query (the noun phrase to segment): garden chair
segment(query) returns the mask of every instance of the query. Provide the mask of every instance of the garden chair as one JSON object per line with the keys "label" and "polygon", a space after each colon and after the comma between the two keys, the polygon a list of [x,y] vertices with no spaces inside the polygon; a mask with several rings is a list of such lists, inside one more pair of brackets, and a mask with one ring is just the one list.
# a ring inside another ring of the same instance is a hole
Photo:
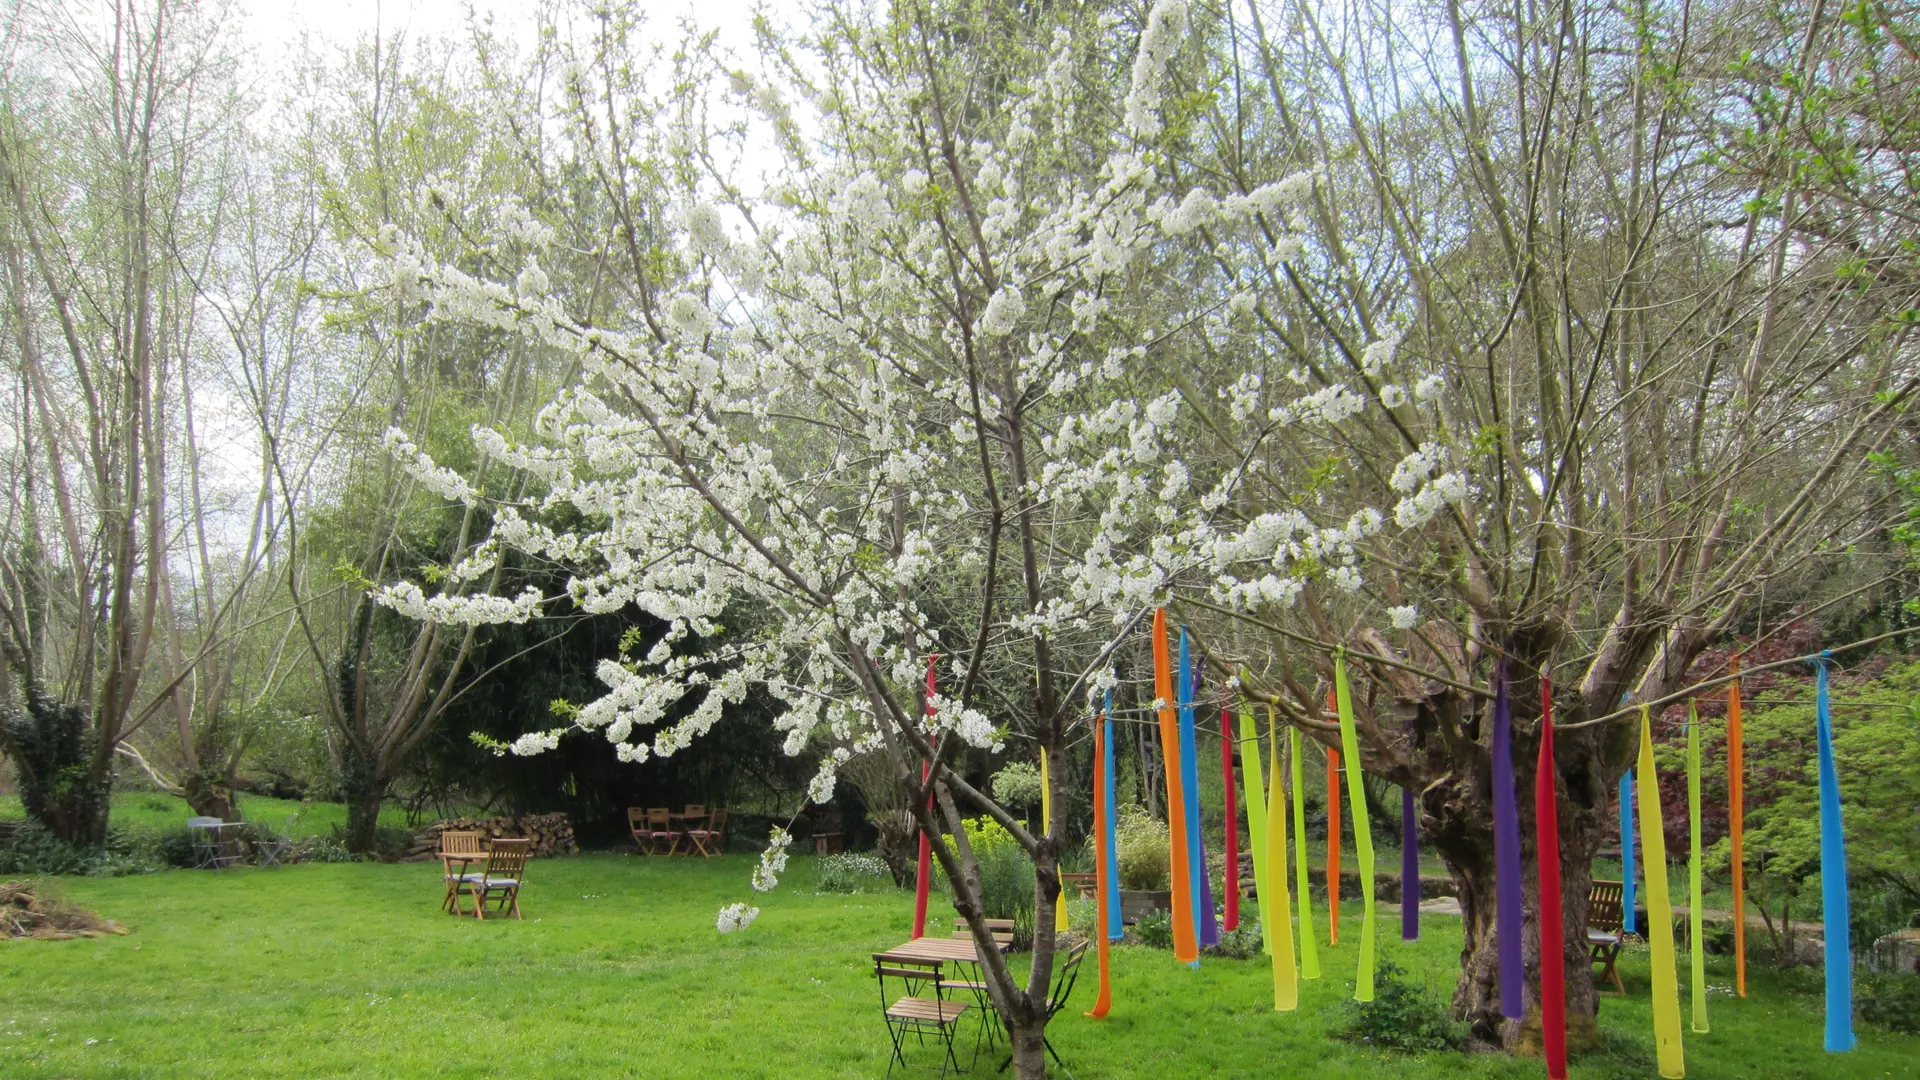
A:
{"label": "garden chair", "polygon": [[647,819],[647,811],[638,807],[630,807],[626,810],[630,832],[639,852],[644,855],[650,855],[652,841],[650,828]]}
{"label": "garden chair", "polygon": [[[989,1049],[997,1045],[998,1017],[992,1010],[987,986],[976,970],[974,978],[958,978],[942,979],[941,989],[951,992],[966,992],[972,995],[981,1015],[980,1030],[976,1042],[976,1057],[981,1036]],[[1015,923],[1013,919],[986,919],[985,923],[995,945],[1004,953],[1012,948]],[[971,941],[972,933],[964,919],[954,919],[952,938]]]}
{"label": "garden chair", "polygon": [[650,808],[646,811],[646,817],[649,842],[648,855],[671,855],[675,853],[681,838],[681,833],[673,828],[670,811],[666,807]]}
{"label": "garden chair", "polygon": [[447,893],[441,907],[451,913],[459,915],[459,896],[468,882],[479,879],[480,874],[469,871],[473,863],[447,857],[451,855],[479,855],[485,852],[483,833],[475,831],[445,831],[440,834],[439,847],[443,863],[443,877]]}
{"label": "garden chair", "polygon": [[1610,979],[1616,990],[1608,996],[1626,997],[1624,986],[1617,969],[1617,959],[1624,945],[1623,912],[1623,882],[1596,879],[1591,882],[1589,897],[1589,911],[1587,927],[1587,939],[1591,963],[1604,966],[1595,977],[1596,984]]}
{"label": "garden chair", "polygon": [[[961,1021],[969,1007],[966,1003],[947,1000],[941,986],[941,962],[887,953],[876,953],[873,957],[884,1017],[892,1043],[888,1077],[896,1064],[903,1068],[910,1068],[903,1050],[908,1036],[913,1036],[919,1045],[924,1045],[928,1037],[934,1038],[944,1050],[939,1072],[944,1076],[950,1071],[961,1071],[954,1048],[954,1041]],[[903,995],[890,1000],[889,980],[900,982]],[[933,997],[918,996],[930,988]]]}
{"label": "garden chair", "polygon": [[269,833],[264,839],[252,841],[251,845],[257,857],[258,866],[278,868],[282,865],[281,859],[292,847],[291,831],[298,814],[285,816],[282,832],[275,834]]}
{"label": "garden chair", "polygon": [[[1046,1003],[1046,1019],[1048,1023],[1063,1010],[1071,997],[1082,961],[1090,948],[1090,941],[1081,938],[1056,955],[1053,984]],[[1045,1049],[1065,1076],[1071,1080],[1071,1074],[1048,1039],[1043,1035]],[[1003,1073],[1011,1064],[1012,1058],[1010,1054],[999,1068]]]}
{"label": "garden chair", "polygon": [[510,911],[515,920],[522,918],[517,900],[523,881],[531,841],[523,838],[492,840],[484,870],[466,882],[469,893],[475,900],[475,918],[483,919],[487,902],[495,902],[499,911]]}
{"label": "garden chair", "polygon": [[186,824],[190,836],[194,869],[215,868],[220,852],[220,845],[217,828],[223,821],[215,817],[195,816],[189,817]]}
{"label": "garden chair", "polygon": [[713,856],[721,854],[724,850],[728,810],[717,810],[712,813],[709,823],[704,827],[690,827],[686,834],[694,852],[704,856]]}

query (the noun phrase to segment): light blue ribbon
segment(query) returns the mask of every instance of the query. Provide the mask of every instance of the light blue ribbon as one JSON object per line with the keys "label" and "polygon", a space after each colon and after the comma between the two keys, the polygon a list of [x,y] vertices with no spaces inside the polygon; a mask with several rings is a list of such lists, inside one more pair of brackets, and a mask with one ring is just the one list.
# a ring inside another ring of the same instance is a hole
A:
{"label": "light blue ribbon", "polygon": [[1630,768],[1621,776],[1619,796],[1621,841],[1623,933],[1637,933],[1635,911],[1637,905],[1635,874],[1633,789],[1634,771]]}
{"label": "light blue ribbon", "polygon": [[1855,1048],[1856,1040],[1852,1025],[1852,961],[1844,833],[1833,749],[1828,681],[1829,652],[1823,651],[1815,665],[1817,670],[1817,719],[1822,897],[1825,938],[1824,952],[1826,985],[1825,1049],[1830,1052],[1847,1052]]}
{"label": "light blue ribbon", "polygon": [[1103,721],[1104,725],[1104,788],[1102,795],[1105,801],[1105,845],[1106,857],[1104,871],[1108,899],[1108,939],[1116,942],[1122,940],[1124,932],[1119,894],[1115,785],[1114,773],[1115,765],[1114,737],[1112,719],[1113,693],[1110,687],[1105,694]]}

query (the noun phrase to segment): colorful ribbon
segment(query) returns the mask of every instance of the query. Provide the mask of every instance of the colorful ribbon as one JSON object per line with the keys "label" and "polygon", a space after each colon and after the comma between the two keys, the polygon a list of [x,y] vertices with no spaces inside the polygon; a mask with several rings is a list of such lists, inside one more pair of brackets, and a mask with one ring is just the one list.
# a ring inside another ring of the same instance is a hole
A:
{"label": "colorful ribbon", "polygon": [[[1042,785],[1043,817],[1043,832],[1050,837],[1054,832],[1053,818],[1051,812],[1051,788],[1049,774],[1049,756],[1044,746],[1041,750],[1040,765],[1040,777]],[[1054,918],[1056,933],[1065,933],[1069,927],[1065,890],[1063,886],[1056,894]]]}
{"label": "colorful ribbon", "polygon": [[[1102,723],[1104,738],[1103,760],[1104,771],[1099,790],[1105,806],[1104,829],[1105,854],[1101,857],[1102,877],[1109,898],[1117,898],[1119,893],[1115,783],[1115,770],[1112,719],[1112,688],[1105,693]],[[1106,913],[1101,921],[1111,941],[1121,941],[1124,935],[1123,919],[1119,904],[1110,899]]]}
{"label": "colorful ribbon", "polygon": [[[1299,908],[1300,973],[1304,980],[1317,980],[1320,976],[1315,935],[1311,910],[1304,796],[1302,746],[1298,729],[1289,727],[1289,756],[1292,786],[1294,857]],[[1277,763],[1279,748],[1276,734],[1273,750],[1276,758],[1276,799],[1281,797],[1278,790]]]}
{"label": "colorful ribbon", "polygon": [[[1339,785],[1341,762],[1339,751],[1328,747],[1326,751],[1327,811],[1328,839],[1327,843],[1325,876],[1329,911],[1329,944],[1336,947],[1339,942],[1339,920],[1341,869],[1341,807]],[[1330,693],[1329,707],[1337,713],[1337,702]]]}
{"label": "colorful ribbon", "polygon": [[1347,765],[1348,792],[1353,814],[1353,828],[1363,904],[1363,918],[1354,999],[1360,1003],[1374,1000],[1374,968],[1376,931],[1375,872],[1376,867],[1364,789],[1364,776],[1357,741],[1357,735],[1343,650],[1335,652],[1334,668],[1338,715],[1343,752]]}
{"label": "colorful ribbon", "polygon": [[1689,926],[1692,1030],[1697,1033],[1708,1033],[1703,912],[1701,797],[1700,779],[1701,757],[1698,716],[1695,702],[1690,699],[1686,753],[1689,820]]}
{"label": "colorful ribbon", "polygon": [[1198,695],[1199,680],[1191,662],[1190,637],[1183,625],[1180,641],[1181,688],[1182,696],[1179,713],[1183,795],[1185,802],[1185,822],[1188,834],[1188,871],[1194,904],[1191,909],[1198,946],[1218,945],[1219,933],[1204,844],[1199,789],[1195,702]]}
{"label": "colorful ribbon", "polygon": [[1404,941],[1415,941],[1419,940],[1420,922],[1419,914],[1420,898],[1419,848],[1416,799],[1411,787],[1403,787],[1402,874],[1401,902],[1402,914],[1402,936]]}
{"label": "colorful ribbon", "polygon": [[[918,855],[916,869],[915,903],[911,939],[918,939],[925,936],[931,874],[930,837],[923,828],[918,836]],[[936,685],[935,665],[938,654],[931,654],[927,657],[925,710],[930,717],[933,713],[933,701]],[[929,773],[931,763],[923,762],[922,781],[924,785]],[[929,792],[927,810],[932,811],[933,799]]]}
{"label": "colorful ribbon", "polygon": [[1511,720],[1506,661],[1503,656],[1496,665],[1494,706],[1491,737],[1492,786],[1496,875],[1496,935],[1502,1017],[1517,1020],[1524,1016],[1523,995],[1524,965],[1522,948],[1523,898],[1517,802],[1512,764]]}
{"label": "colorful ribbon", "polygon": [[[1737,995],[1746,997],[1746,958],[1744,903],[1745,895],[1744,864],[1744,754],[1740,681],[1736,676],[1729,685],[1728,702],[1728,759],[1729,827],[1731,850],[1732,894]],[[1730,656],[1730,673],[1737,676],[1739,669],[1739,653]]]}
{"label": "colorful ribbon", "polygon": [[1637,934],[1636,917],[1637,898],[1634,835],[1634,812],[1633,808],[1634,770],[1630,767],[1622,776],[1619,783],[1619,793],[1622,881],[1622,929],[1625,934]]}
{"label": "colorful ribbon", "polygon": [[1175,959],[1183,963],[1198,964],[1198,951],[1192,909],[1191,880],[1188,874],[1188,831],[1186,825],[1186,802],[1183,794],[1179,728],[1167,642],[1167,630],[1164,609],[1155,609],[1152,646],[1155,668],[1155,684],[1169,815],[1170,879],[1172,898],[1172,930]]}
{"label": "colorful ribbon", "polygon": [[1229,712],[1223,699],[1221,711],[1221,734],[1220,745],[1224,792],[1225,839],[1224,844],[1224,930],[1235,931],[1239,925],[1238,818],[1236,799],[1236,784],[1233,766],[1233,751]]}
{"label": "colorful ribbon", "polygon": [[1673,926],[1662,818],[1653,754],[1650,708],[1642,703],[1637,793],[1641,807],[1640,839],[1645,856],[1649,915],[1647,933],[1651,954],[1652,982],[1652,1004],[1658,1072],[1668,1080],[1679,1080],[1685,1076],[1684,1054],[1680,1022]]}
{"label": "colorful ribbon", "polygon": [[1830,1052],[1849,1052],[1857,1045],[1852,1025],[1852,957],[1850,941],[1850,913],[1843,824],[1834,756],[1828,681],[1829,652],[1823,651],[1817,663],[1817,718],[1823,919],[1825,935],[1826,1014],[1825,1049]]}
{"label": "colorful ribbon", "polygon": [[[1271,878],[1277,885],[1277,902],[1274,906],[1274,922],[1262,926],[1272,928],[1263,934],[1273,941],[1272,958],[1276,1011],[1292,1011],[1297,1008],[1299,975],[1294,963],[1294,937],[1287,886],[1286,840],[1287,828],[1285,801],[1281,794],[1280,749],[1279,734],[1271,705],[1268,712],[1271,747],[1271,798],[1266,801],[1267,820],[1264,837]],[[1257,736],[1253,767],[1258,768]],[[1255,785],[1249,782],[1250,792]]]}
{"label": "colorful ribbon", "polygon": [[[1266,780],[1262,770],[1259,748],[1259,737],[1250,704],[1243,699],[1239,715],[1239,748],[1246,781],[1249,835],[1253,859],[1257,909],[1261,927],[1263,952],[1272,956],[1274,936],[1276,931],[1271,902],[1272,875],[1268,866],[1266,793],[1262,790]],[[1272,796],[1277,799],[1284,797],[1277,787]],[[1281,876],[1284,882],[1284,862]]]}
{"label": "colorful ribbon", "polygon": [[[1104,713],[1094,730],[1094,831],[1097,863],[1102,869],[1096,877],[1096,927],[1107,927],[1114,907],[1108,876],[1105,872],[1112,852],[1111,821],[1111,804],[1108,795],[1110,779],[1110,722]],[[1111,1008],[1110,964],[1110,935],[1096,930],[1098,973],[1098,989],[1096,1001],[1088,1016],[1097,1019],[1105,1019]]]}
{"label": "colorful ribbon", "polygon": [[1549,1080],[1567,1080],[1567,1057],[1565,1011],[1565,940],[1562,900],[1562,873],[1557,812],[1557,767],[1555,761],[1550,680],[1543,671],[1541,683],[1542,706],[1541,735],[1535,778],[1535,806],[1540,948],[1540,1003],[1543,1045]]}

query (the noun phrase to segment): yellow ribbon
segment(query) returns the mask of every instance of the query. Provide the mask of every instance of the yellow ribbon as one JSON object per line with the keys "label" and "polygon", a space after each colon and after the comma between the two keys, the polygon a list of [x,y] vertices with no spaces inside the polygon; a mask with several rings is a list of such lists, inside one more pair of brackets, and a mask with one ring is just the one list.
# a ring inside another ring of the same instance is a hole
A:
{"label": "yellow ribbon", "polygon": [[1375,884],[1375,857],[1371,839],[1357,736],[1343,651],[1335,651],[1334,672],[1343,759],[1346,763],[1349,802],[1352,810],[1354,837],[1363,901],[1363,920],[1354,999],[1360,1003],[1374,1000],[1374,971],[1376,924]]}
{"label": "yellow ribbon", "polygon": [[1289,728],[1289,755],[1291,768],[1296,879],[1300,918],[1299,935],[1301,978],[1316,981],[1320,976],[1310,898],[1303,776],[1302,753],[1300,734],[1297,728]]}
{"label": "yellow ribbon", "polygon": [[1636,778],[1647,889],[1648,919],[1647,933],[1651,952],[1652,978],[1652,1002],[1658,1072],[1668,1080],[1680,1080],[1685,1076],[1684,1057],[1678,1000],[1676,961],[1667,863],[1651,731],[1650,707],[1643,703],[1640,747]]}

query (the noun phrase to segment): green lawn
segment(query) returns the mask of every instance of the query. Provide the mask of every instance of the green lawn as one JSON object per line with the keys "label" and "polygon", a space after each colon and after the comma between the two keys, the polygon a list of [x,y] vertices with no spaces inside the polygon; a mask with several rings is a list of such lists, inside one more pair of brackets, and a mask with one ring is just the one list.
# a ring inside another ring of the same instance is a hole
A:
{"label": "green lawn", "polygon": [[[0,944],[0,1077],[879,1077],[886,1072],[886,1042],[866,956],[905,937],[912,900],[908,894],[812,895],[810,857],[798,857],[750,931],[722,937],[713,928],[719,905],[747,897],[748,857],[700,861],[593,855],[532,864],[523,922],[457,920],[440,913],[437,864],[339,864],[62,881],[64,894],[134,928],[125,938]],[[1359,922],[1346,919],[1340,949],[1321,949],[1329,977],[1307,986],[1299,1013],[1275,1015],[1263,963],[1210,960],[1190,971],[1159,950],[1116,948],[1113,1017],[1098,1023],[1080,1015],[1093,999],[1092,965],[1052,1038],[1080,1077],[1252,1076],[1373,1077],[1413,1068],[1419,1076],[1539,1077],[1539,1062],[1449,1054],[1406,1059],[1328,1039],[1349,988]],[[1756,977],[1753,998],[1713,997],[1713,1034],[1688,1036],[1690,1077],[1911,1076],[1920,1041],[1863,1029],[1859,1051],[1834,1057],[1820,1051],[1820,1000]],[[1575,1060],[1575,1077],[1653,1075],[1644,952],[1625,961],[1631,1000],[1603,1005],[1610,1053]],[[1429,916],[1424,941],[1411,947],[1397,941],[1397,920],[1384,920],[1381,951],[1441,994],[1457,966],[1458,922]],[[1717,961],[1709,985],[1732,981]]]}
{"label": "green lawn", "polygon": [[[239,806],[240,816],[245,820],[264,824],[295,839],[332,832],[336,827],[344,828],[346,820],[345,803],[305,802],[243,794]],[[113,827],[141,830],[172,828],[184,829],[191,812],[183,798],[157,791],[118,792],[113,795],[110,821]],[[17,796],[0,796],[0,820],[21,818],[25,814]],[[381,810],[380,825],[406,827],[406,813],[401,807],[389,804]]]}

